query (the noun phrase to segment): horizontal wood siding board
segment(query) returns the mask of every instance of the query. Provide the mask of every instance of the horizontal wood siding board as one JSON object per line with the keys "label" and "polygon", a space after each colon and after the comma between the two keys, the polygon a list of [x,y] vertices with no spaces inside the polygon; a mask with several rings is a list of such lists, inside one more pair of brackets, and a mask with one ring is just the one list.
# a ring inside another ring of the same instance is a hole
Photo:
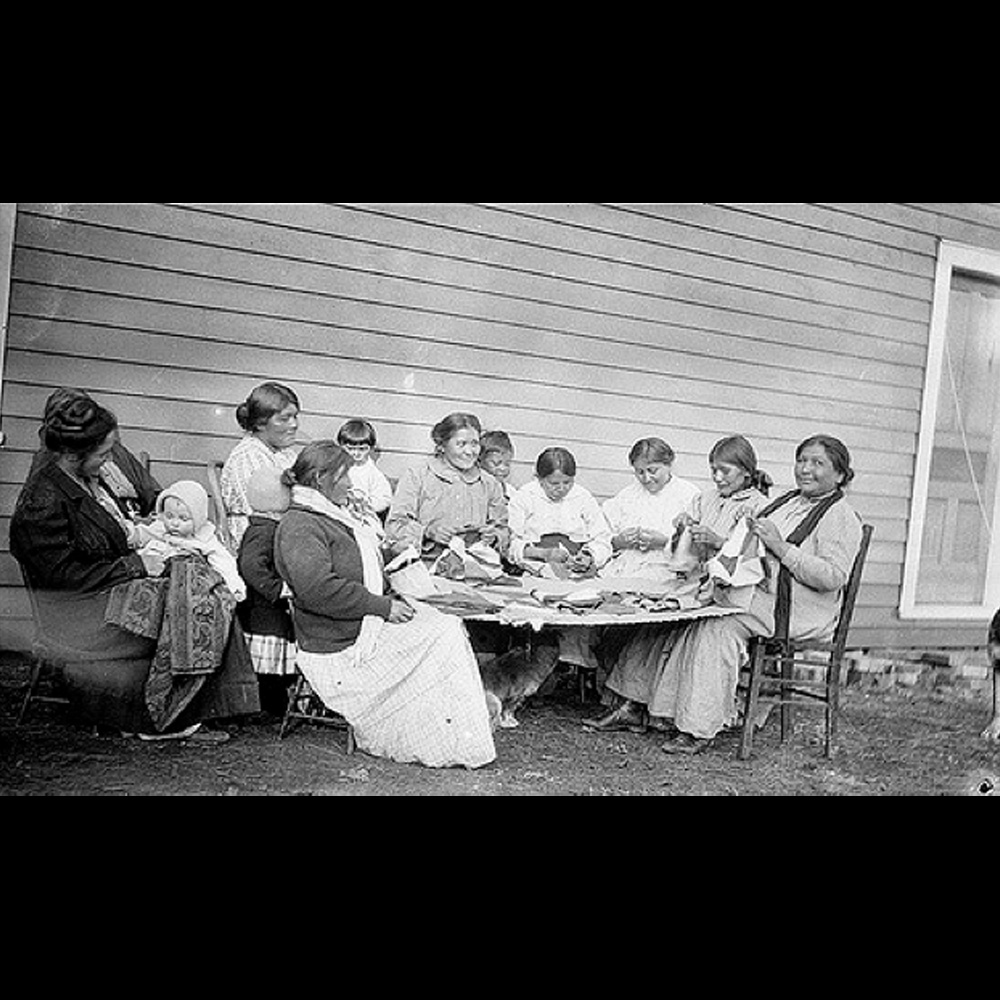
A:
{"label": "horizontal wood siding board", "polygon": [[928,650],[977,648],[985,645],[982,626],[977,628],[952,624],[941,625],[936,628],[914,631],[907,624],[896,627],[870,628],[851,628],[848,638],[848,648],[875,649],[900,649],[911,648]]}
{"label": "horizontal wood siding board", "polygon": [[672,221],[681,221],[690,225],[707,224],[718,232],[760,240],[765,243],[800,248],[812,254],[834,258],[896,274],[910,275],[932,280],[934,272],[934,252],[908,250],[869,239],[843,229],[836,230],[817,226],[812,207],[807,205],[786,205],[713,203],[709,206],[675,205],[654,205],[627,206]]}
{"label": "horizontal wood siding board", "polygon": [[[579,416],[493,406],[475,409],[487,428],[502,428],[512,435],[517,458],[527,467],[541,450],[559,440],[572,440],[607,448],[601,464],[628,481],[627,452],[638,438],[653,434],[666,438],[676,452],[675,472],[687,478],[708,478],[707,454],[722,432],[682,429],[676,424],[665,425],[649,421],[638,412],[629,420],[616,421],[597,416],[588,418],[582,430]],[[120,395],[110,388],[118,374],[131,367],[94,361],[80,372],[93,375],[86,387],[117,414],[124,438],[133,451],[146,450],[154,461],[183,459],[183,455],[160,453],[160,437],[210,439],[214,448],[229,450],[241,434],[232,415],[236,405],[170,399],[171,378],[160,378],[149,394]],[[334,437],[341,424],[353,415],[365,416],[376,424],[382,455],[422,453],[430,447],[430,428],[443,413],[439,405],[429,409],[427,400],[403,399],[392,409],[367,390],[348,389],[332,394],[319,390],[301,415],[300,437],[303,441]],[[912,472],[912,456],[857,447],[851,440],[852,464],[858,475],[852,491],[871,494],[892,481],[902,491],[898,497],[874,494],[875,511],[885,517],[906,517],[906,485]],[[44,402],[54,387],[40,382],[12,381],[8,388],[11,398],[8,453],[37,448],[37,430]],[[790,481],[795,441],[750,435],[761,465],[777,482]],[[54,358],[22,355],[15,358],[19,374],[50,371]],[[870,475],[892,475],[893,480],[870,480]],[[309,399],[308,386],[302,388],[301,400]]]}
{"label": "horizontal wood siding board", "polygon": [[[555,207],[543,206],[529,210],[502,205],[488,205],[496,212],[520,222],[520,228],[534,231],[545,225],[554,235],[547,240],[554,243],[561,231],[566,248],[580,247],[593,254],[608,253],[620,269],[643,248],[647,258],[666,274],[681,274],[740,288],[755,288],[777,296],[844,307],[860,311],[925,322],[930,291],[929,282],[909,294],[887,289],[886,283],[870,285],[856,281],[834,280],[819,272],[814,261],[797,260],[797,267],[777,266],[766,261],[745,261],[734,253],[733,240],[716,236],[711,240],[695,240],[695,245],[681,248],[670,240],[691,239],[691,232],[644,213],[626,213],[606,205],[587,206],[584,213],[577,206]],[[619,229],[627,225],[633,230],[632,236],[621,236]],[[764,246],[756,243],[758,254]]]}
{"label": "horizontal wood siding board", "polygon": [[[568,334],[621,343],[693,351],[707,333],[726,338],[717,344],[706,338],[702,350],[728,356],[733,337],[828,355],[847,374],[854,378],[860,361],[862,376],[877,380],[887,374],[880,364],[901,366],[905,384],[914,385],[912,369],[920,369],[926,356],[926,339],[916,344],[877,338],[805,323],[792,323],[708,307],[679,304],[654,317],[551,308],[541,303],[492,301],[473,295],[447,295],[426,287],[418,301],[409,285],[356,275],[350,290],[339,294],[328,286],[324,291],[297,292],[266,285],[122,266],[109,268],[106,263],[79,257],[61,257],[24,247],[15,257],[15,278],[27,286],[58,287],[180,304],[189,303],[209,315],[212,310],[366,327],[366,310],[381,311],[383,326],[387,321],[392,329],[412,319],[443,325],[442,334],[462,331],[462,322],[483,325],[482,343],[502,343],[523,333],[545,344],[546,338]],[[788,365],[815,370],[818,358],[791,354]],[[363,310],[357,318],[352,310]]]}
{"label": "horizontal wood siding board", "polygon": [[777,219],[829,233],[834,233],[864,241],[874,248],[882,247],[891,250],[900,250],[926,258],[933,262],[936,256],[936,235],[929,232],[916,232],[856,214],[815,204],[791,203],[728,203],[728,207],[756,216],[772,219]]}
{"label": "horizontal wood siding board", "polygon": [[699,205],[614,205],[621,213],[646,215],[658,219],[681,239],[702,245],[694,234],[703,229],[708,248],[721,238],[731,253],[753,261],[804,273],[816,273],[841,282],[882,289],[922,299],[930,298],[934,274],[933,257],[900,251],[839,234],[740,210],[726,205],[706,203]]}
{"label": "horizontal wood siding board", "polygon": [[[486,205],[481,207],[530,221],[543,219],[562,224],[548,229],[552,247],[584,253],[567,230],[589,229],[600,233],[602,238],[592,242],[592,255],[624,263],[637,243],[696,252],[708,257],[719,256],[768,268],[926,300],[934,271],[933,260],[926,256],[902,253],[887,261],[884,246],[873,250],[868,242],[757,216],[749,219],[745,213],[713,204],[520,204],[512,205]],[[534,251],[541,240],[537,224],[504,230],[492,219],[471,214],[478,206],[432,204],[382,204],[342,206],[386,219],[399,219],[422,226],[421,232],[399,230],[408,241],[438,240],[437,246],[464,246],[481,253],[481,245],[454,242],[470,234],[481,240],[502,238],[508,244]],[[315,206],[223,206],[217,205],[192,206],[223,217],[252,217],[278,225],[339,234],[325,214],[318,220]],[[640,235],[633,218],[637,216],[659,222],[653,236]]]}
{"label": "horizontal wood siding board", "polygon": [[[70,337],[62,325],[15,316],[11,317],[9,343],[39,357],[71,354],[137,365],[135,378],[157,381],[167,369],[185,370],[198,380],[237,371],[247,378],[269,378],[292,382],[305,370],[323,389],[369,385],[370,391],[488,402],[497,400],[498,389],[518,406],[573,415],[594,412],[630,420],[641,414],[644,421],[654,425],[731,426],[733,404],[750,408],[760,417],[774,416],[803,425],[837,428],[847,439],[865,436],[871,426],[882,426],[908,440],[916,431],[917,411],[836,400],[816,400],[763,388],[735,387],[646,373],[641,380],[613,370],[592,370],[590,378],[565,381],[565,371],[573,363],[561,360],[545,364],[541,373],[503,368],[504,354],[493,354],[479,371],[454,371],[443,381],[440,372],[448,369],[447,348],[399,357],[372,350],[364,353],[350,338],[330,337],[325,346],[299,351],[286,347],[279,353],[266,347],[218,343],[133,331],[129,333],[73,324]],[[442,397],[441,388],[450,390],[447,397]]]}
{"label": "horizontal wood siding board", "polygon": [[[920,363],[885,362],[858,356],[832,354],[786,344],[663,324],[582,334],[566,330],[541,330],[518,326],[485,326],[482,320],[388,307],[378,303],[346,300],[327,305],[309,300],[288,303],[297,313],[290,317],[225,308],[187,305],[112,291],[64,289],[58,297],[51,296],[51,285],[18,280],[12,313],[26,317],[69,320],[135,329],[162,332],[267,345],[286,341],[311,342],[328,330],[346,331],[358,337],[379,336],[395,347],[397,341],[469,347],[537,360],[550,359],[553,346],[579,364],[613,365],[625,370],[666,372],[716,364],[719,358],[765,367],[761,383],[820,374],[839,380],[828,383],[836,391],[852,385],[869,391],[900,385],[915,392],[923,387]],[[905,403],[912,402],[913,395],[899,397]]]}
{"label": "horizontal wood siding board", "polygon": [[[630,475],[625,454],[637,438],[655,434],[668,438],[678,455],[676,473],[687,478],[707,477],[706,454],[720,434],[698,436],[699,447],[688,445],[687,436],[675,422],[655,420],[655,412],[626,414],[619,423],[604,417],[583,418],[571,412],[508,410],[497,404],[466,399],[419,398],[408,395],[390,397],[359,389],[345,388],[336,393],[345,412],[333,418],[311,418],[308,404],[304,413],[302,437],[312,439],[332,436],[349,413],[366,415],[382,428],[383,455],[422,453],[429,448],[429,428],[447,412],[457,409],[473,410],[487,428],[502,428],[513,434],[521,461],[532,461],[541,449],[561,440],[574,449],[583,468],[604,469],[623,477],[619,489]],[[194,444],[210,458],[221,448],[227,453],[240,434],[201,433],[195,428],[187,435],[146,427],[137,434],[127,426],[122,431],[134,449],[145,448],[155,460],[184,461]],[[883,497],[906,498],[909,488],[909,476],[902,468],[890,475],[880,466],[878,453],[861,452],[856,466],[864,469],[854,487],[856,495],[864,491]],[[788,478],[794,446],[804,433],[787,442],[760,448],[761,464],[780,482]],[[11,448],[34,449],[37,445],[38,418],[10,419]],[[96,375],[78,380],[100,396],[98,374],[106,369],[107,362],[80,362],[79,375]],[[193,392],[202,384],[208,389],[218,376],[191,373],[184,378]],[[802,428],[809,433],[835,428],[830,421]],[[33,355],[32,359],[53,366],[60,359]],[[20,369],[28,356],[21,354],[12,360]],[[309,398],[306,387],[298,386],[303,403]],[[845,440],[853,446],[851,436],[842,434]],[[130,373],[134,365],[123,365]]]}
{"label": "horizontal wood siding board", "polygon": [[[926,230],[931,229],[936,218],[946,220],[957,220],[965,224],[971,223],[976,228],[976,236],[1000,235],[1000,204],[992,203],[920,203],[907,206],[923,213],[914,219],[917,226]],[[984,235],[980,230],[989,230]]]}
{"label": "horizontal wood siding board", "polygon": [[[719,334],[676,325],[645,323],[594,327],[583,332],[563,327],[543,327],[438,309],[408,309],[403,301],[391,303],[286,292],[180,276],[171,281],[141,269],[75,261],[70,268],[63,259],[26,250],[19,255],[11,306],[12,315],[60,318],[100,318],[104,322],[148,329],[154,324],[166,331],[271,344],[286,335],[323,344],[329,337],[345,336],[362,343],[368,337],[382,337],[394,348],[401,342],[423,345],[450,344],[515,355],[533,360],[563,356],[592,364],[605,357],[628,369],[643,371],[708,364],[719,357],[765,366],[760,382],[766,385],[768,377],[779,383],[825,374],[833,391],[858,384],[868,391],[901,386],[910,391],[899,398],[906,403],[922,385],[923,348],[903,354],[889,347],[885,352],[892,360],[876,360],[861,354],[839,354],[842,340],[827,333],[824,340],[834,353],[787,345],[773,339],[781,333],[772,331],[769,339],[741,339],[733,333]],[[186,297],[187,303],[164,299],[167,294]],[[61,289],[59,297],[51,296],[54,286]]]}
{"label": "horizontal wood siding board", "polygon": [[938,203],[920,204],[872,203],[842,203],[825,206],[837,211],[868,218],[875,218],[914,232],[931,233],[936,237],[987,249],[1000,250],[1000,225],[996,224],[1000,213],[996,208],[980,203],[976,205]]}
{"label": "horizontal wood siding board", "polygon": [[[532,306],[578,310],[613,317],[630,315],[653,318],[667,315],[677,300],[753,314],[914,343],[922,342],[926,319],[904,319],[847,307],[781,297],[752,289],[673,274],[650,278],[643,289],[623,290],[617,287],[548,276],[513,273],[473,261],[444,259],[394,248],[366,249],[338,239],[326,240],[322,261],[259,251],[232,250],[171,238],[157,237],[80,222],[53,224],[49,219],[27,212],[19,220],[19,241],[26,247],[75,254],[107,262],[126,261],[150,268],[257,282],[314,291],[349,291],[358,280],[379,278],[403,287],[408,298],[444,293],[447,299],[464,294],[483,298],[493,309],[515,311]],[[86,250],[82,254],[80,230],[86,230]]]}
{"label": "horizontal wood siding board", "polygon": [[[491,267],[519,278],[534,277],[661,295],[664,277],[682,276],[886,315],[925,322],[930,291],[929,281],[905,294],[886,287],[886,281],[832,281],[807,268],[803,270],[755,266],[721,251],[733,241],[725,240],[711,247],[684,247],[657,239],[658,220],[632,215],[632,230],[641,229],[640,220],[653,229],[647,238],[636,232],[626,237],[601,221],[621,214],[602,205],[570,205],[551,223],[544,214],[526,216],[530,231],[515,210],[472,204],[452,207],[432,206],[433,222],[423,218],[428,214],[399,206],[248,206],[226,212],[217,206],[96,205],[75,207],[71,221],[249,251],[259,244],[259,221],[275,227],[269,252],[305,260],[325,260],[335,240],[356,257],[411,253],[455,264]],[[53,206],[26,207],[25,212],[68,224],[68,220]],[[462,220],[443,225],[443,216]]]}
{"label": "horizontal wood siding board", "polygon": [[[881,411],[882,423],[907,430],[916,429],[920,395],[918,388],[881,385],[769,367],[763,356],[757,364],[631,347],[627,353],[607,342],[592,346],[591,357],[581,362],[558,338],[550,338],[548,358],[506,351],[501,344],[473,347],[440,340],[425,340],[358,331],[331,325],[284,324],[282,340],[284,349],[392,366],[397,372],[405,366],[436,372],[447,369],[507,378],[516,382],[585,386],[598,380],[607,390],[624,395],[654,396],[718,406],[720,392],[738,392],[758,413],[771,409],[784,415],[802,411],[801,397],[815,397],[817,407],[835,399],[840,407],[858,406],[854,420],[870,426],[876,411]],[[11,316],[11,328],[17,324],[21,342],[41,351],[55,339],[75,347],[79,338],[126,339],[119,330],[141,337],[163,338],[165,351],[175,346],[172,337],[232,344],[245,336],[243,325],[206,324],[178,333],[159,322],[156,303],[149,303],[145,329],[76,323],[67,331],[58,321],[26,315],[19,297]],[[273,352],[274,328],[269,341],[263,324],[249,347]],[[877,392],[879,407],[868,405]]]}

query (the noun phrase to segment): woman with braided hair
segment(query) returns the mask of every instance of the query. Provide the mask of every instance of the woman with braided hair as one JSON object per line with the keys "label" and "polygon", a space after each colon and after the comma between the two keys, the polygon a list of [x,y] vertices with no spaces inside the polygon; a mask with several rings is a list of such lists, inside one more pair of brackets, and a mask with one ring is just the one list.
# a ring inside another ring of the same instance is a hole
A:
{"label": "woman with braided hair", "polygon": [[643,730],[649,722],[666,733],[665,752],[698,753],[707,748],[720,731],[737,720],[736,691],[740,664],[745,658],[749,639],[754,636],[772,636],[822,640],[833,636],[843,592],[862,539],[861,520],[845,497],[844,489],[854,477],[849,451],[837,438],[821,434],[806,439],[796,448],[794,473],[797,488],[777,498],[748,519],[750,529],[764,544],[768,573],[754,588],[749,601],[730,602],[725,587],[716,587],[715,603],[745,608],[738,614],[692,621],[677,630],[658,663],[640,659],[620,659],[605,684],[622,702],[595,728],[605,731],[617,729]]}

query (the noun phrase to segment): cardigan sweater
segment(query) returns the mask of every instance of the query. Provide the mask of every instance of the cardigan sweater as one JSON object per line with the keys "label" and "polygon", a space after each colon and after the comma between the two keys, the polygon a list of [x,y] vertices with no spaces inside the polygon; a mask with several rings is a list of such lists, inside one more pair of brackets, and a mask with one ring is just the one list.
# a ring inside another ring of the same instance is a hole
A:
{"label": "cardigan sweater", "polygon": [[294,638],[287,598],[282,596],[283,581],[275,566],[274,542],[278,521],[270,518],[252,514],[240,545],[237,562],[240,575],[246,584],[247,592],[245,600],[238,604],[236,610],[237,616],[245,632],[255,635],[275,635],[288,640]]}
{"label": "cardigan sweater", "polygon": [[312,653],[337,652],[353,644],[359,635],[363,618],[368,614],[388,619],[392,605],[391,597],[373,594],[364,586],[361,553],[352,530],[344,524],[295,502],[283,515],[275,533],[274,554],[277,571],[293,592],[294,626],[298,647]]}

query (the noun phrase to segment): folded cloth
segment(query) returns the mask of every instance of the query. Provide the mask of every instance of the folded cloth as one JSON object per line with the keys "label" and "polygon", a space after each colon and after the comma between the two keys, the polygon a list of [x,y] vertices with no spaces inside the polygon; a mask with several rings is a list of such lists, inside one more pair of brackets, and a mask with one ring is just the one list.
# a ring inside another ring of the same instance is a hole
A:
{"label": "folded cloth", "polygon": [[157,646],[145,685],[146,705],[157,731],[165,729],[190,702],[206,678],[215,672],[222,663],[237,602],[221,577],[200,554],[192,553],[174,557],[168,561],[169,576],[165,578],[144,578],[117,585],[110,593],[105,612],[105,622],[135,633],[157,639]]}

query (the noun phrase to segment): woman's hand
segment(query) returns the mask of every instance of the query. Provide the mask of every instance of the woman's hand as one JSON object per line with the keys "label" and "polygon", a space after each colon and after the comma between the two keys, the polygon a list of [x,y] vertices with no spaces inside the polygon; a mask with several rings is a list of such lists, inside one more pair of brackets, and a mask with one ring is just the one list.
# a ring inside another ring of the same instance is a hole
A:
{"label": "woman's hand", "polygon": [[387,621],[390,623],[402,623],[410,621],[414,618],[415,612],[411,605],[401,600],[393,599]]}
{"label": "woman's hand", "polygon": [[768,550],[774,553],[780,560],[791,547],[783,538],[778,528],[767,518],[760,519],[749,517],[747,519],[750,531],[758,537]]}
{"label": "woman's hand", "polygon": [[638,534],[638,542],[637,546],[640,551],[644,552],[657,549],[663,549],[668,545],[670,540],[668,536],[655,530],[642,528]]}
{"label": "woman's hand", "polygon": [[617,550],[635,548],[639,548],[639,541],[640,529],[637,527],[631,527],[625,529],[613,537],[612,542],[613,547]]}
{"label": "woman's hand", "polygon": [[692,523],[690,529],[692,540],[695,544],[702,546],[706,549],[709,549],[717,551],[721,549],[725,543],[725,538],[703,524],[697,523]]}
{"label": "woman's hand", "polygon": [[545,547],[537,545],[526,545],[524,552],[525,558],[538,560],[546,562],[555,562],[562,563],[567,561],[570,557],[568,552],[560,545],[553,547]]}
{"label": "woman's hand", "polygon": [[151,577],[157,577],[162,574],[166,563],[165,559],[160,553],[146,551],[138,553],[146,570],[147,575]]}
{"label": "woman's hand", "polygon": [[456,532],[454,530],[438,525],[428,526],[425,530],[425,537],[436,543],[447,546]]}

